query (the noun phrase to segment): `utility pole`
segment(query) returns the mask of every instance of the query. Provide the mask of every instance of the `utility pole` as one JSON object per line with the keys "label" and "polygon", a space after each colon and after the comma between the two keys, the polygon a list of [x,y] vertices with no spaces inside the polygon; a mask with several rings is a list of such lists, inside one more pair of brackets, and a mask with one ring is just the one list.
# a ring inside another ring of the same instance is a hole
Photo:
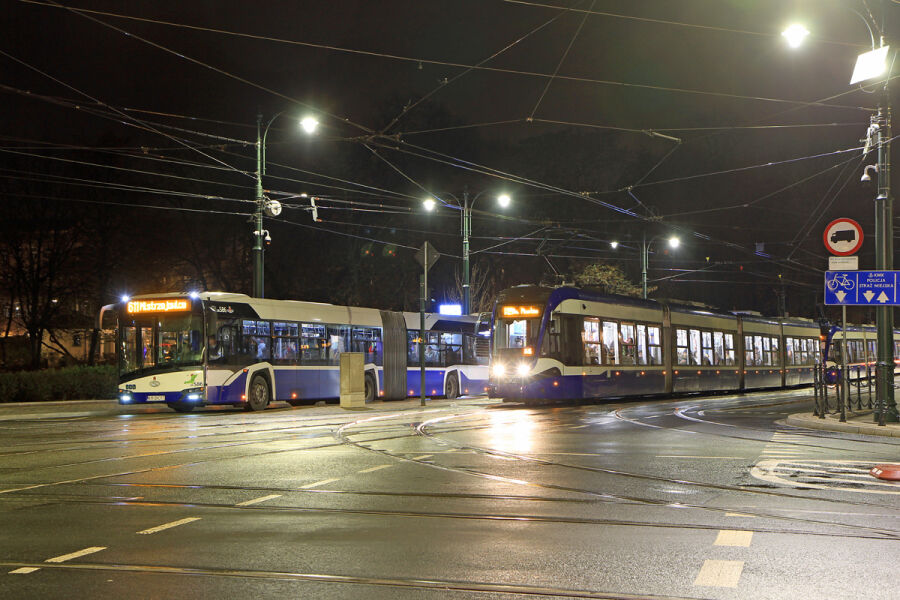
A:
{"label": "utility pole", "polygon": [[463,194],[462,228],[463,238],[463,286],[464,290],[463,307],[463,314],[467,315],[471,312],[470,281],[470,251],[469,238],[471,231],[471,215],[469,201],[468,189],[465,188]]}
{"label": "utility pole", "polygon": [[255,223],[254,236],[253,256],[254,262],[252,296],[258,298],[264,298],[264,265],[263,224],[264,196],[262,183],[263,169],[261,127],[262,115],[259,114],[257,120],[256,160],[257,164],[256,175],[256,211],[253,218]]}

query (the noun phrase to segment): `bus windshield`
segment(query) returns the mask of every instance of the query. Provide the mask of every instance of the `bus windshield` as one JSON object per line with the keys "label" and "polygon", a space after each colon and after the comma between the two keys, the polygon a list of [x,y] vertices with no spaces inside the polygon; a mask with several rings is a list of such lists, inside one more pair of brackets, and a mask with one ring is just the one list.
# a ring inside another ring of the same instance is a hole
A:
{"label": "bus windshield", "polygon": [[186,314],[150,315],[146,320],[121,322],[118,331],[117,347],[118,351],[119,376],[135,373],[158,372],[186,366],[196,366],[201,364],[203,356],[202,319],[201,315]]}

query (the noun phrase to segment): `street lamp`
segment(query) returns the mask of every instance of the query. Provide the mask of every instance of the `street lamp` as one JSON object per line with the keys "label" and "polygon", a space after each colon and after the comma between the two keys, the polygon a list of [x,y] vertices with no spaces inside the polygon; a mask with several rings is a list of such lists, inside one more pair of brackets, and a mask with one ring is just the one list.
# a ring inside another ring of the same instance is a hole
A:
{"label": "street lamp", "polygon": [[[261,178],[265,175],[265,164],[266,140],[269,129],[274,120],[289,110],[288,109],[275,114],[262,129],[262,115],[258,114],[257,125],[257,133],[256,156],[257,160],[256,181],[256,209],[253,220],[254,226],[254,244],[253,248],[254,258],[252,297],[264,298],[264,242],[271,239],[268,231],[264,229],[263,224],[264,213],[274,217],[281,213],[282,208],[280,202],[265,197]],[[308,134],[314,133],[319,123],[314,117],[306,116],[299,123],[300,127]]]}
{"label": "street lamp", "polygon": [[[463,239],[463,286],[464,290],[463,307],[464,314],[470,314],[471,309],[470,286],[470,247],[469,238],[471,234],[471,214],[475,203],[487,190],[482,191],[475,195],[470,204],[468,190],[464,189],[462,204],[454,194],[445,194],[455,200],[455,205],[446,202],[438,198],[442,204],[461,210],[461,231]],[[498,205],[502,208],[509,207],[512,198],[507,194],[502,194],[496,197]],[[424,207],[427,211],[432,211],[436,206],[436,199],[428,198],[422,202]]]}
{"label": "street lamp", "polygon": [[[641,255],[642,277],[642,297],[646,300],[648,295],[647,282],[647,276],[649,257],[649,251],[653,242],[665,236],[659,235],[653,237],[648,241],[645,234],[642,236]],[[680,244],[680,239],[674,235],[669,235],[667,239],[668,246],[673,249],[678,248]],[[617,249],[619,245],[618,241],[612,241],[609,246],[613,249]]]}
{"label": "street lamp", "polygon": [[[877,147],[877,192],[875,200],[875,219],[876,271],[889,271],[893,269],[892,198],[890,194],[890,168],[891,112],[889,90],[890,75],[887,71],[889,47],[885,42],[883,31],[878,31],[878,23],[870,20],[852,8],[842,5],[862,19],[869,33],[872,50],[859,56],[849,84],[854,84],[883,79],[882,95],[879,101],[877,114],[871,116],[866,138],[864,154]],[[876,368],[876,407],[875,415],[879,423],[900,421],[894,394],[893,306],[879,304],[876,308],[877,351]],[[879,47],[876,49],[876,37],[872,26],[879,34]],[[866,170],[863,176],[863,181],[870,179]]]}

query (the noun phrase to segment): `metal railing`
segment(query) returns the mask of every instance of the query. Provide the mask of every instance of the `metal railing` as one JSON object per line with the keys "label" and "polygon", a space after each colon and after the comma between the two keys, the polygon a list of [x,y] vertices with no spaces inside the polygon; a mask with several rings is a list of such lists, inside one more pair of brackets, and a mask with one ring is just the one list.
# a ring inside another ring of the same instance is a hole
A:
{"label": "metal railing", "polygon": [[[814,415],[824,420],[828,414],[840,414],[840,422],[846,421],[846,411],[874,410],[876,370],[874,365],[869,364],[843,368],[839,367],[826,368],[824,364],[816,363],[814,370]],[[835,382],[829,383],[829,378]],[[831,377],[827,376],[829,370]]]}

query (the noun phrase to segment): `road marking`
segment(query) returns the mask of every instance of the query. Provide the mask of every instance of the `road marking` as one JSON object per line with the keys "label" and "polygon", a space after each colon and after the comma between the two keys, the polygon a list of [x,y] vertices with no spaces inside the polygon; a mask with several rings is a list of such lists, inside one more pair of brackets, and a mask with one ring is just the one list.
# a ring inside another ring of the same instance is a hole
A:
{"label": "road marking", "polygon": [[61,563],[76,558],[101,551],[106,549],[106,547],[89,547],[79,551],[47,559],[43,562],[52,563]]}
{"label": "road marking", "polygon": [[756,516],[754,515],[742,513],[734,512],[730,512],[725,514],[727,515],[725,516],[738,517],[755,518]]}
{"label": "road marking", "polygon": [[584,428],[590,426],[588,425],[581,425],[577,426],[573,426],[569,428],[571,429],[579,429]]}
{"label": "road marking", "polygon": [[736,587],[743,569],[744,561],[709,560],[705,560],[703,565],[693,585],[697,586],[718,587]]}
{"label": "road marking", "polygon": [[136,532],[138,534],[148,535],[195,521],[200,520],[200,517],[191,517],[171,522],[158,526],[140,531]]}
{"label": "road marking", "polygon": [[415,458],[415,460],[423,460],[428,458],[432,458],[434,456],[431,454],[425,454],[427,455],[422,455]]}
{"label": "road marking", "polygon": [[39,568],[33,567],[22,567],[9,572],[9,574],[26,574],[34,572],[40,569]]}
{"label": "road marking", "polygon": [[394,466],[391,464],[384,464],[382,465],[381,465],[357,471],[357,473],[368,473],[387,468]]}
{"label": "road marking", "polygon": [[283,496],[274,494],[260,497],[236,504],[235,506],[248,506],[256,504],[277,498],[282,497]]}
{"label": "road marking", "polygon": [[309,484],[301,486],[302,489],[308,489],[334,482],[339,481],[339,478],[331,478]]}
{"label": "road marking", "polygon": [[749,547],[752,539],[753,533],[752,531],[735,530],[720,530],[714,544],[718,546],[730,546]]}
{"label": "road marking", "polygon": [[746,457],[724,456],[707,456],[685,455],[659,455],[655,458],[676,458],[699,459],[718,459],[741,460],[746,460]]}

